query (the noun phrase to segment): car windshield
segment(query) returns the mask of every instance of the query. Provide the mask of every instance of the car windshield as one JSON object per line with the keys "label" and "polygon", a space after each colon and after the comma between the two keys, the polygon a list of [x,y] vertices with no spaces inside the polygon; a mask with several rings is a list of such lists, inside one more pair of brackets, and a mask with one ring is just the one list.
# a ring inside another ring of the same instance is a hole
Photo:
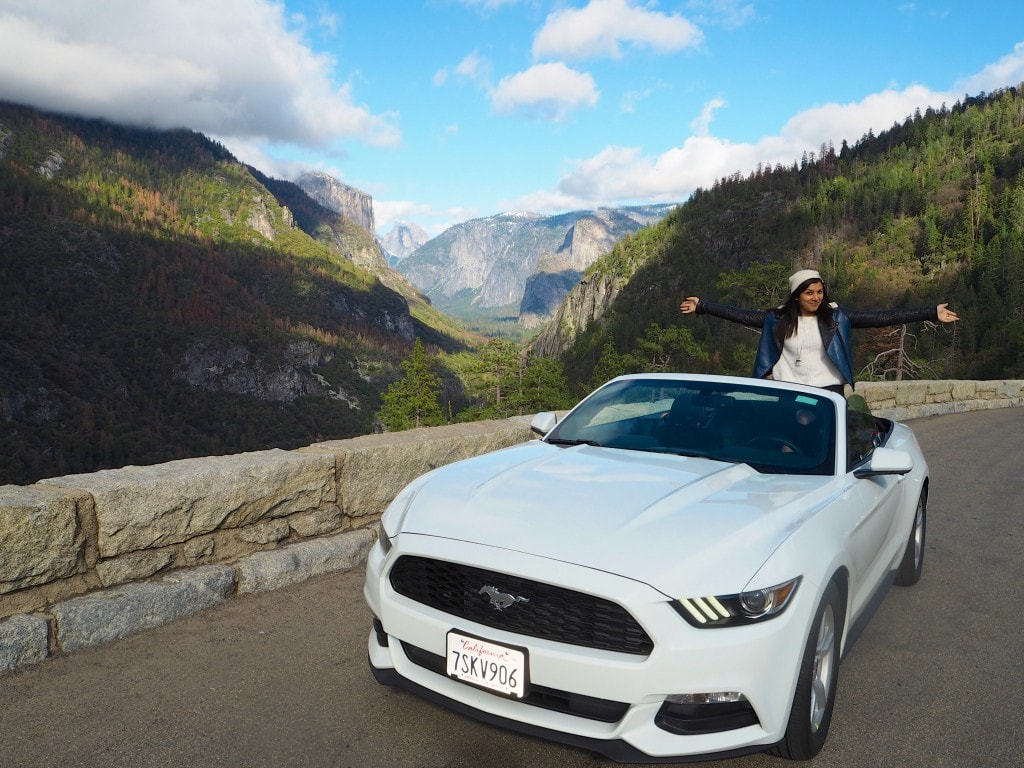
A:
{"label": "car windshield", "polygon": [[793,474],[833,474],[835,465],[835,406],[828,397],[742,383],[704,382],[649,378],[615,380],[589,396],[545,437],[548,442],[560,445],[587,444],[619,449],[704,457],[722,461],[748,464],[759,472]]}

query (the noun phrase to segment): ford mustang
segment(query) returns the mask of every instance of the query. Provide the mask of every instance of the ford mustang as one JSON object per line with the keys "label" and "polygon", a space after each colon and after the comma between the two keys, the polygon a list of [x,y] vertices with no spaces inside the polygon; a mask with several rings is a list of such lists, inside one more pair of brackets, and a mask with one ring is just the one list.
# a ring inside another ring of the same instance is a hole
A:
{"label": "ford mustang", "polygon": [[643,374],[618,377],[596,390],[559,421],[554,413],[536,414],[531,425],[539,439],[435,469],[401,490],[382,517],[377,541],[368,558],[364,595],[374,616],[368,639],[370,667],[379,682],[400,687],[485,722],[583,748],[622,762],[682,762],[766,751],[797,760],[817,755],[830,728],[842,654],[852,640],[851,628],[869,618],[872,600],[892,584],[912,586],[922,575],[929,476],[925,459],[909,427],[850,408],[843,397],[821,389],[758,379],[680,374]]}

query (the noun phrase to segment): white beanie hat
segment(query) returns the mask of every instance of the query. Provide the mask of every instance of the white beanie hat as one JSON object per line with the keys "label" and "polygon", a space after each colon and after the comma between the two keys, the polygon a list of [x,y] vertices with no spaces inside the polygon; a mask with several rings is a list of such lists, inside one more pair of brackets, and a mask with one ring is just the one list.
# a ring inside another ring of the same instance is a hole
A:
{"label": "white beanie hat", "polygon": [[810,280],[814,280],[823,281],[819,272],[815,270],[806,269],[798,271],[789,277],[789,287],[791,295],[799,288],[801,284]]}

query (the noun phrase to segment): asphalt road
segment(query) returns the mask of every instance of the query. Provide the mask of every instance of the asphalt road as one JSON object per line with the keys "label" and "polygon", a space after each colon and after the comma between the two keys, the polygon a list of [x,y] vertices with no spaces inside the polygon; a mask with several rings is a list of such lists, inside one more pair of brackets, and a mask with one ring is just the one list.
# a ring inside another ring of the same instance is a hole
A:
{"label": "asphalt road", "polygon": [[[489,728],[375,683],[366,665],[365,640],[370,618],[361,596],[361,570],[320,577],[276,592],[242,597],[184,620],[107,645],[69,654],[0,678],[0,768],[24,767],[329,766],[419,768],[577,768],[614,765],[591,754]],[[917,419],[913,425],[930,461],[932,484],[924,577],[915,588],[892,588],[842,664],[838,699],[829,741],[814,767],[991,768],[1024,766],[1024,645],[1019,627],[1024,595],[1024,472],[1024,408]],[[777,768],[786,762],[763,754],[713,764],[721,768]]]}

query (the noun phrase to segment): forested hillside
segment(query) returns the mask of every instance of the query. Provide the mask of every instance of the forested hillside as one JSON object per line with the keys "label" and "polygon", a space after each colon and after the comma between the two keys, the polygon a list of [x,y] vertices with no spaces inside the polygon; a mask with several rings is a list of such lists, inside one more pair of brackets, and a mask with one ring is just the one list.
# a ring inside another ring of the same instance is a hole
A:
{"label": "forested hillside", "polygon": [[356,225],[314,203],[296,185],[267,178],[238,162],[221,146],[194,132],[140,130],[0,104],[0,482],[24,483],[64,473],[277,446],[289,447],[370,432],[384,391],[417,337],[443,350],[464,348],[460,330],[435,310],[396,274],[390,286],[353,262],[353,255],[375,247],[371,237]]}
{"label": "forested hillside", "polygon": [[[855,332],[858,378],[1024,378],[1024,93],[1010,89],[906,117],[905,122],[837,149],[829,145],[793,163],[720,180],[658,222],[626,238],[588,269],[527,355],[497,339],[482,347],[396,274],[372,272],[385,265],[370,236],[360,227],[315,203],[297,185],[264,177],[200,134],[133,129],[0,104],[0,483],[24,483],[65,473],[270,447],[289,447],[370,432],[383,409],[386,423],[406,424],[410,383],[422,380],[439,396],[428,420],[448,421],[565,406],[593,385],[624,371],[671,370],[748,374],[757,333],[722,321],[679,313],[679,300],[686,294],[760,308],[779,303],[786,274],[803,266],[821,269],[835,301],[861,308],[949,302],[963,320],[950,326]],[[890,350],[901,345],[907,354],[896,372]]]}
{"label": "forested hillside", "polygon": [[[626,239],[590,269],[567,300],[557,321],[537,342],[549,354],[561,354],[567,371],[581,388],[624,370],[640,356],[648,368],[749,374],[757,334],[727,322],[679,313],[680,298],[689,295],[764,309],[781,302],[785,276],[799,268],[818,268],[827,279],[832,299],[859,308],[924,305],[948,301],[963,321],[935,329],[920,323],[907,329],[905,377],[1004,378],[1024,375],[1024,91],[1014,88],[911,116],[878,136],[868,134],[852,146],[824,146],[790,166],[763,167],[746,177],[734,176],[700,191],[658,225]],[[898,331],[854,331],[859,378],[893,378],[892,357],[883,354],[899,345]],[[680,329],[666,337],[663,329]]]}

